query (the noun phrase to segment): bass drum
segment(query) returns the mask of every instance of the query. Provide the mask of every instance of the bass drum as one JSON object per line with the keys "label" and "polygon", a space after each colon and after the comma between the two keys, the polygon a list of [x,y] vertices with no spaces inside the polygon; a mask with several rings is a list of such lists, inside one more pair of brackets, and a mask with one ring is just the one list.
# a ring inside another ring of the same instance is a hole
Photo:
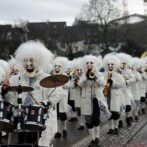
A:
{"label": "bass drum", "polygon": [[24,129],[29,130],[35,131],[39,131],[39,132],[44,130],[46,128],[45,124],[46,116],[47,118],[47,113],[46,111],[42,106],[38,105],[32,105],[34,106],[30,106],[26,107],[25,112],[24,125]]}
{"label": "bass drum", "polygon": [[4,131],[9,132],[13,131],[14,127],[13,123],[14,121],[13,113],[14,109],[13,105],[10,103],[6,101],[2,100],[0,102],[0,131]]}

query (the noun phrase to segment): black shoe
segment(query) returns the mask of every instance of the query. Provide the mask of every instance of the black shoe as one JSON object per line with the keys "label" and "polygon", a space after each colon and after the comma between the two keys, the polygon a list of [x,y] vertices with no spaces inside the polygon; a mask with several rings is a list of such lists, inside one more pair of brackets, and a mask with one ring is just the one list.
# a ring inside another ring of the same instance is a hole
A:
{"label": "black shoe", "polygon": [[114,134],[114,130],[113,129],[108,129],[110,130],[106,133],[108,134],[112,134],[113,135]]}
{"label": "black shoe", "polygon": [[63,138],[67,138],[67,131],[65,130],[63,130]]}
{"label": "black shoe", "polygon": [[123,123],[120,119],[119,123],[118,128],[121,128],[119,129],[123,128]]}
{"label": "black shoe", "polygon": [[130,118],[126,118],[126,123],[129,128],[131,125],[131,123]]}
{"label": "black shoe", "polygon": [[94,140],[91,140],[91,141],[88,147],[95,147],[95,145],[96,145]]}
{"label": "black shoe", "polygon": [[99,138],[95,138],[95,143],[98,147],[100,143]]}
{"label": "black shoe", "polygon": [[135,120],[138,121],[139,120],[138,116],[135,116]]}
{"label": "black shoe", "polygon": [[56,133],[54,138],[57,139],[61,138],[62,134],[61,136],[61,133],[58,132]]}
{"label": "black shoe", "polygon": [[118,129],[116,127],[114,130],[114,135],[118,135]]}
{"label": "black shoe", "polygon": [[84,126],[81,126],[77,129],[81,131],[84,130]]}
{"label": "black shoe", "polygon": [[142,107],[142,114],[146,114],[145,111],[144,107],[143,109]]}

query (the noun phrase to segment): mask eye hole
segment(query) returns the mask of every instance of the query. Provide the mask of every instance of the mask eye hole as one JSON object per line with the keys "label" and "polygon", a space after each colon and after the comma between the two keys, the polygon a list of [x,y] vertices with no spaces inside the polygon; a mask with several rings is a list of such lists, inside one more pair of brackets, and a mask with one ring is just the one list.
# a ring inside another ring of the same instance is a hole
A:
{"label": "mask eye hole", "polygon": [[86,64],[93,64],[92,60],[91,62],[86,62]]}

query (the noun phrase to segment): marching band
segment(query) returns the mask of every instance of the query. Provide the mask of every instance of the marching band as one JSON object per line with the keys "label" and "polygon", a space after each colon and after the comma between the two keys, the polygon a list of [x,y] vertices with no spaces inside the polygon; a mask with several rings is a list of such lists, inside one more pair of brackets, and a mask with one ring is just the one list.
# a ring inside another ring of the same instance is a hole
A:
{"label": "marching band", "polygon": [[0,78],[1,82],[0,109],[0,131],[2,135],[8,134],[8,144],[17,144],[30,143],[34,146],[49,147],[53,146],[54,139],[67,138],[68,134],[67,123],[71,123],[75,120],[77,123],[79,132],[87,128],[90,136],[89,147],[96,147],[100,146],[100,126],[104,121],[101,119],[105,117],[105,123],[108,122],[108,129],[107,134],[112,135],[118,135],[120,129],[124,127],[124,122],[126,122],[127,127],[131,127],[132,120],[139,121],[139,113],[146,114],[147,90],[147,58],[142,59],[123,53],[109,53],[102,58],[101,56],[87,55],[83,57],[75,59],[71,61],[64,57],[55,57],[40,41],[28,41],[21,44],[17,49],[13,58],[11,55],[11,60],[8,61],[0,60]]}

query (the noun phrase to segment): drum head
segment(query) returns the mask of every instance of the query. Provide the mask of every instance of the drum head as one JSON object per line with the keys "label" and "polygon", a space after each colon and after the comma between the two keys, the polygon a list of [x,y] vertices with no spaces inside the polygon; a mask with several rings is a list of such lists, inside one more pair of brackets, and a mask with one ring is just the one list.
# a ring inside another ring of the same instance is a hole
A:
{"label": "drum head", "polygon": [[35,124],[37,125],[33,124],[28,124],[30,125],[26,124],[24,125],[24,129],[33,131],[38,132],[40,132],[46,129],[47,128],[43,125],[41,125]]}
{"label": "drum head", "polygon": [[0,131],[12,132],[14,128],[14,126],[10,123],[8,123],[2,120],[0,120]]}

